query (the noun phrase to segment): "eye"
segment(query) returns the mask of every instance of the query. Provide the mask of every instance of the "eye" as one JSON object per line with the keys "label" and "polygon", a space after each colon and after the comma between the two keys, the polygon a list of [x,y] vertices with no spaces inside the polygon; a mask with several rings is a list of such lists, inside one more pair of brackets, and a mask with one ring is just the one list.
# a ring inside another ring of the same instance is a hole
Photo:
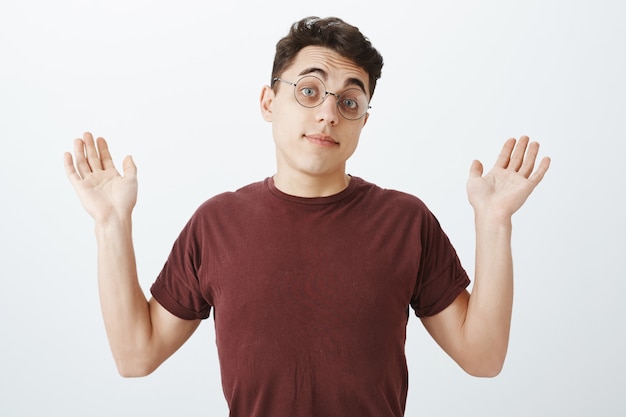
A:
{"label": "eye", "polygon": [[312,87],[302,87],[300,90],[300,94],[305,97],[312,98],[317,96],[318,94],[316,89]]}
{"label": "eye", "polygon": [[347,110],[353,111],[357,111],[359,106],[357,100],[350,98],[343,98],[341,101],[341,106]]}

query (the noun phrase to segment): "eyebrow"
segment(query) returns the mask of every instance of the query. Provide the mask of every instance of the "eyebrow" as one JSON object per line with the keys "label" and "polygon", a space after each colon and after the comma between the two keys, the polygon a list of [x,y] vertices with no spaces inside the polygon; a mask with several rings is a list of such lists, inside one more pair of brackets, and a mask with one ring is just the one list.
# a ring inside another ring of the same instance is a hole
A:
{"label": "eyebrow", "polygon": [[[324,70],[320,68],[314,67],[309,67],[300,72],[297,76],[302,76],[306,75],[317,74],[324,80],[328,80],[328,73]],[[363,92],[367,94],[364,83],[360,79],[356,78],[348,78],[344,83],[344,88],[351,86],[356,86],[360,88]]]}

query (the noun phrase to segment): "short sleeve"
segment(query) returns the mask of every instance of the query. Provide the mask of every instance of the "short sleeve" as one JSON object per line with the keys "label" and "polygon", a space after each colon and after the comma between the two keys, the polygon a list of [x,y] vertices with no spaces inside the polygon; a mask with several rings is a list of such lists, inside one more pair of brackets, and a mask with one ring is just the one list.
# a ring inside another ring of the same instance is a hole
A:
{"label": "short sleeve", "polygon": [[198,274],[202,261],[203,256],[202,247],[203,231],[199,213],[197,211],[181,232],[174,244],[166,263],[151,288],[152,296],[167,310],[179,318],[188,320],[199,319],[205,319],[210,315],[211,305],[203,295]]}
{"label": "short sleeve", "polygon": [[470,279],[462,266],[457,254],[448,237],[442,229],[439,222],[432,213],[428,212],[424,219],[421,231],[421,241],[422,250],[419,269],[414,292],[411,301],[411,305],[418,317],[431,316],[441,312],[453,302],[460,293],[464,291],[470,283]]}

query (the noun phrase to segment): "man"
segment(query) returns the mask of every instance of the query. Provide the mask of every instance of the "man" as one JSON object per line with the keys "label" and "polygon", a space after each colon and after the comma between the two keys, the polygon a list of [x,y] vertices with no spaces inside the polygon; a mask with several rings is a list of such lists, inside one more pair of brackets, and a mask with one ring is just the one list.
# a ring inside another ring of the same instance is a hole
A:
{"label": "man", "polygon": [[511,218],[542,179],[550,164],[547,157],[534,169],[539,146],[525,138],[507,140],[493,169],[484,176],[481,162],[473,161],[467,187],[476,222],[476,274],[471,296],[466,289],[469,280],[440,224],[420,200],[402,192],[386,190],[346,173],[346,162],[355,150],[383,63],[382,58],[358,29],[336,18],[306,18],[294,24],[289,34],[278,43],[270,85],[263,88],[260,101],[262,116],[273,125],[277,167],[273,177],[209,199],[196,211],[179,236],[162,271],[151,289],[153,297],[147,301],[138,283],[131,232],[131,213],[137,197],[136,167],[129,156],[123,162],[123,177],[116,171],[105,140],[87,133],[74,143],[76,163],[68,152],[65,156],[65,169],[86,210],[95,219],[98,248],[98,280],[104,319],[110,344],[119,372],[125,376],[148,375],[182,345],[213,309],[224,393],[232,416],[403,416],[408,380],[404,350],[406,327],[410,305],[434,339],[468,374],[493,377],[500,372],[507,350],[512,304]]}

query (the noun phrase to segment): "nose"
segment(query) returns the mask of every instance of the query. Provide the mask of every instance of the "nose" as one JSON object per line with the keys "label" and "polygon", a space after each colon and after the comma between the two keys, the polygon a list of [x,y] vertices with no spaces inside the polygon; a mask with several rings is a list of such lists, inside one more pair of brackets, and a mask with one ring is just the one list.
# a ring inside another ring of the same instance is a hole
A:
{"label": "nose", "polygon": [[337,104],[337,99],[336,94],[330,92],[326,92],[324,99],[320,105],[316,107],[316,117],[318,122],[325,122],[329,124],[334,125],[338,122],[339,116]]}

